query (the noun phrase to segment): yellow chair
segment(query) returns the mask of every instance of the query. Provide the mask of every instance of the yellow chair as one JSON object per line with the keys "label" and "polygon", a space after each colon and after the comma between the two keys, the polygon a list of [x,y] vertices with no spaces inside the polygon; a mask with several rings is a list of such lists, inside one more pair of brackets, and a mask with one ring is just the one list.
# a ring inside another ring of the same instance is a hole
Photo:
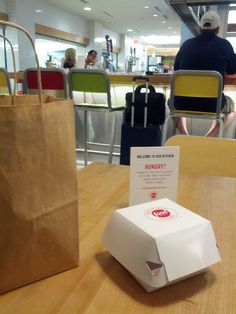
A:
{"label": "yellow chair", "polygon": [[164,145],[167,137],[168,123],[170,119],[181,117],[198,119],[217,120],[220,126],[219,137],[222,137],[224,124],[222,119],[224,115],[221,112],[221,108],[223,85],[223,79],[220,73],[215,71],[185,70],[178,70],[173,75],[171,79],[171,87],[169,104],[170,106],[170,115],[167,116],[163,127],[163,131],[162,144]]}
{"label": "yellow chair", "polygon": [[8,74],[8,73],[4,68],[0,68],[0,95],[7,95],[11,94],[11,89],[10,80]]}
{"label": "yellow chair", "polygon": [[[84,153],[84,164],[87,165],[88,159],[88,152],[105,155],[108,154],[108,162],[112,163],[116,129],[116,116],[114,111],[120,110],[124,111],[124,107],[112,107],[110,88],[110,81],[108,75],[103,70],[72,69],[68,74],[68,81],[70,98],[74,100],[75,114],[77,111],[82,111],[84,115],[83,128],[84,135],[83,138],[83,142],[84,148],[76,150],[82,150]],[[88,113],[92,111],[95,112],[109,112],[112,116],[112,125],[110,131],[107,127],[106,122],[101,121],[106,128],[106,135],[108,135],[110,139],[109,143],[104,143],[89,141],[90,137],[88,133],[93,131],[92,124],[87,125],[89,120]],[[95,145],[97,150],[88,150],[88,145]],[[104,150],[105,146],[109,150]],[[98,148],[102,147],[104,149],[97,149]]]}
{"label": "yellow chair", "polygon": [[236,177],[236,140],[234,139],[208,137],[196,136],[176,135],[171,137],[166,141],[165,146],[180,146],[180,173],[204,174],[207,175],[221,176]]}

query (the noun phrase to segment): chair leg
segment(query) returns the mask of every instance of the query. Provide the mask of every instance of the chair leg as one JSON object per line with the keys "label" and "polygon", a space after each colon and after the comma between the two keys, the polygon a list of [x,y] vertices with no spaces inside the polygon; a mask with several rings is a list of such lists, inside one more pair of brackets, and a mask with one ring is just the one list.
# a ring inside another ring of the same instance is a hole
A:
{"label": "chair leg", "polygon": [[171,117],[172,116],[168,116],[165,120],[163,127],[162,140],[162,145],[163,147],[167,139],[167,135],[168,127],[169,120]]}
{"label": "chair leg", "polygon": [[88,114],[87,110],[84,110],[84,165],[87,166],[88,162],[88,156],[87,141],[88,141],[87,138],[87,114]]}
{"label": "chair leg", "polygon": [[112,163],[113,157],[113,153],[115,141],[116,129],[116,114],[115,112],[111,112],[111,113],[113,116],[112,122],[111,139],[109,150],[108,161],[108,163]]}
{"label": "chair leg", "polygon": [[221,138],[223,137],[224,123],[223,119],[219,118],[218,120],[219,124],[219,133],[218,137]]}

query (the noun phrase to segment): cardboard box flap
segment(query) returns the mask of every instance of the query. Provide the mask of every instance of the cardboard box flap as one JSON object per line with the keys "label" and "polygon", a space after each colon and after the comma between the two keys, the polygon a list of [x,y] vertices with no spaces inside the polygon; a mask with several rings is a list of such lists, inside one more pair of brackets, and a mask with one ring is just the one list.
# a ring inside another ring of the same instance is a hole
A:
{"label": "cardboard box flap", "polygon": [[216,242],[210,222],[206,220],[204,223],[195,225],[190,228],[185,228],[178,232],[169,234],[156,239],[156,242],[161,260],[165,267],[167,275],[169,281],[172,281],[182,277],[187,276],[193,273],[204,269],[221,260],[216,246]]}
{"label": "cardboard box flap", "polygon": [[145,283],[151,283],[152,286],[157,287],[167,283],[167,279],[164,267],[161,262],[157,251],[155,239],[145,232],[123,216],[118,210],[114,212],[103,234],[102,241],[104,245],[117,260],[133,275]]}

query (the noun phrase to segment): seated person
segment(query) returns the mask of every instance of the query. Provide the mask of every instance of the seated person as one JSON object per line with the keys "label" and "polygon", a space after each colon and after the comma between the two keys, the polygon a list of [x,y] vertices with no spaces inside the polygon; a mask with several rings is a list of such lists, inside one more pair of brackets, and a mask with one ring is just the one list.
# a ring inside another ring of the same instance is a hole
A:
{"label": "seated person", "polygon": [[84,68],[87,69],[92,68],[96,68],[97,56],[97,52],[94,50],[90,50],[87,55],[86,60],[85,58],[85,63]]}
{"label": "seated person", "polygon": [[69,69],[69,70],[76,67],[76,50],[73,48],[69,48],[65,50],[65,57],[62,59],[61,64],[64,69]]}
{"label": "seated person", "polygon": [[[189,39],[184,42],[176,56],[174,66],[174,70],[214,70],[219,72],[224,79],[224,74],[232,74],[236,73],[236,56],[230,42],[217,36],[219,31],[220,23],[219,15],[213,11],[208,11],[202,16],[200,34],[198,37]],[[228,125],[236,115],[233,101],[230,97],[223,95],[222,112],[225,113],[224,122],[224,126]],[[177,118],[177,127],[181,134],[188,134],[186,123],[186,118]],[[206,136],[216,136],[219,131],[219,122],[214,121]],[[191,104],[189,108],[191,111]]]}

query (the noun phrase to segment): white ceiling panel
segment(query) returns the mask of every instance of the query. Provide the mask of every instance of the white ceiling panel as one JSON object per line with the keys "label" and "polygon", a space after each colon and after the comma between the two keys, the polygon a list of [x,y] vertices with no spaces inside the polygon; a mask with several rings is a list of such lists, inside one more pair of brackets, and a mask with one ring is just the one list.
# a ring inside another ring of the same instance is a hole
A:
{"label": "white ceiling panel", "polygon": [[[71,13],[76,14],[88,20],[94,20],[101,23],[106,28],[122,34],[127,33],[127,29],[133,29],[132,35],[137,36],[160,35],[179,35],[180,29],[180,21],[178,17],[164,0],[48,0],[47,3]],[[85,5],[91,7],[92,11],[85,11],[84,9]],[[148,9],[143,7],[148,6]],[[158,16],[154,16],[155,13]]]}

